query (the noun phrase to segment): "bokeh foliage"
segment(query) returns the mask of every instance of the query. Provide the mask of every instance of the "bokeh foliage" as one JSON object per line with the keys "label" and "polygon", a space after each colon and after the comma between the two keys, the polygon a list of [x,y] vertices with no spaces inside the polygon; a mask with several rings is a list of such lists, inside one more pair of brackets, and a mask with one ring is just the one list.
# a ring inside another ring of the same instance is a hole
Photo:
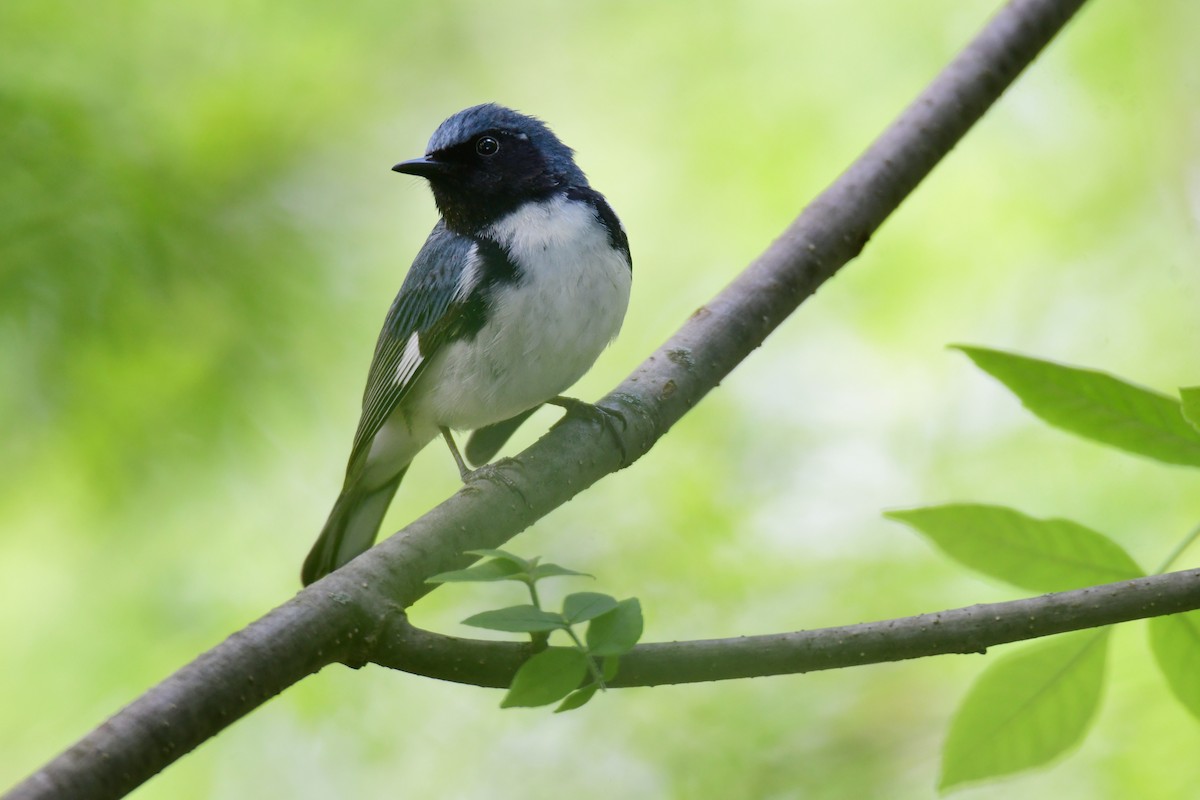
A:
{"label": "bokeh foliage", "polygon": [[[0,5],[0,587],[0,786],[14,782],[162,676],[297,589],[298,566],[336,491],[378,322],[435,215],[424,187],[387,171],[396,160],[418,154],[436,122],[464,105],[494,99],[548,119],[622,216],[633,244],[636,291],[624,334],[575,392],[592,398],[610,387],[753,256],[906,104],[996,6],[979,0],[644,3],[257,3],[121,0],[90,9],[57,0],[8,0]],[[1193,3],[1096,0],[853,263],[643,460],[560,510],[510,546],[597,574],[603,591],[642,599],[649,640],[754,633],[853,622],[1017,596],[964,573],[879,511],[972,499],[1078,520],[1104,530],[1147,564],[1195,522],[1194,479],[1049,431],[944,344],[966,341],[1104,369],[1164,391],[1200,382],[1200,269],[1198,265],[1200,9]],[[985,661],[960,657],[787,678],[616,693],[570,715],[498,711],[499,694],[372,670],[328,669],[257,713],[144,787],[139,798],[392,796],[512,797],[930,797],[949,716]],[[1178,797],[1200,780],[1200,734],[1157,679],[1143,647],[1120,648],[1143,624],[1115,631],[1108,693],[1094,732],[1075,756],[1043,772],[962,792],[962,797]],[[408,477],[389,520],[396,528],[455,489],[454,465],[432,447]],[[440,591],[413,609],[417,623],[449,631],[493,597]],[[554,417],[542,411],[523,433],[525,442]]]}

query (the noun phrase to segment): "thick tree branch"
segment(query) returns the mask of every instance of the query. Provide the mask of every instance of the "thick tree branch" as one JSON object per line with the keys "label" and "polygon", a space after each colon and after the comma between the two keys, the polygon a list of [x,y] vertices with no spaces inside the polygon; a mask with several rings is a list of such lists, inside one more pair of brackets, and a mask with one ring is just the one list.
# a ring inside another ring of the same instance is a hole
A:
{"label": "thick tree branch", "polygon": [[[800,673],[946,654],[982,653],[996,645],[1133,620],[1200,609],[1200,568],[1028,598],[875,622],[770,635],[640,645],[621,659],[621,670],[610,687],[650,686]],[[436,634],[413,627],[401,616],[394,618],[373,652],[375,663],[423,676],[486,687],[507,688],[516,670],[532,654],[531,644],[464,639]]]}
{"label": "thick tree branch", "polygon": [[332,662],[358,665],[372,658],[378,634],[397,613],[427,592],[426,576],[464,565],[463,550],[499,545],[610,472],[639,457],[777,327],[812,292],[860,251],[875,230],[1033,59],[1082,4],[1084,0],[1012,0],[878,140],[724,291],[694,314],[678,332],[602,402],[626,417],[622,449],[600,428],[574,419],[557,427],[515,459],[503,461],[416,522],[170,676],[6,795],[10,798],[117,798],[288,686]]}

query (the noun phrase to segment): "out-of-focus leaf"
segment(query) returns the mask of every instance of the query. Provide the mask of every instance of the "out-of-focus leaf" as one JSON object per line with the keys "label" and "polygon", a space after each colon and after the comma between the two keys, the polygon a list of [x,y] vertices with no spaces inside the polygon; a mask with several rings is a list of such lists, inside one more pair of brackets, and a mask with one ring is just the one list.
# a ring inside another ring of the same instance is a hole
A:
{"label": "out-of-focus leaf", "polygon": [[887,512],[885,516],[909,525],[928,537],[949,556],[972,569],[1023,588],[1044,592],[1061,591],[1140,577],[1145,573],[1120,546],[1104,535],[1072,521],[1061,519],[1038,519],[1006,507],[976,504],[951,504],[940,506]]}
{"label": "out-of-focus leaf", "polygon": [[559,614],[542,610],[532,605],[525,604],[482,612],[463,620],[463,624],[488,629],[509,632],[547,632],[563,628],[567,625],[565,619]]}
{"label": "out-of-focus leaf", "polygon": [[1105,373],[1067,366],[986,348],[957,346],[981,368],[1006,385],[1030,411],[1051,425],[1104,444],[1171,464],[1200,466],[1200,432],[1187,423],[1182,416],[1179,401],[1166,395],[1128,383]]}
{"label": "out-of-focus leaf", "polygon": [[1156,617],[1149,620],[1150,643],[1158,665],[1174,694],[1191,714],[1200,720],[1200,610],[1186,613]]}
{"label": "out-of-focus leaf", "polygon": [[1181,411],[1186,421],[1195,429],[1200,433],[1200,386],[1195,387],[1185,387],[1180,389],[1181,401]]}
{"label": "out-of-focus leaf", "polygon": [[543,578],[561,576],[570,576],[593,577],[592,575],[572,570],[553,563],[546,563],[535,566],[530,572],[531,577],[535,580],[539,580]]}
{"label": "out-of-focus leaf", "polygon": [[556,709],[554,713],[560,713],[578,708],[590,701],[600,687],[594,683],[586,687],[571,692]]}
{"label": "out-of-focus leaf", "polygon": [[467,582],[488,582],[513,579],[518,575],[524,574],[520,567],[507,561],[493,559],[464,569],[445,572],[437,574],[427,579],[426,583]]}
{"label": "out-of-focus leaf", "polygon": [[554,647],[535,654],[519,668],[507,693],[501,703],[501,707],[531,707],[545,705],[561,700],[579,687],[588,669],[586,656],[579,649]]}
{"label": "out-of-focus leaf", "polygon": [[487,557],[489,559],[465,569],[440,573],[428,579],[427,583],[464,582],[488,582],[502,580],[511,580],[529,583],[549,577],[564,576],[594,576],[572,570],[553,563],[539,564],[537,558],[525,559],[503,550],[495,549],[466,550],[466,555],[475,555]]}
{"label": "out-of-focus leaf", "polygon": [[614,609],[593,619],[588,626],[586,637],[589,652],[596,656],[615,656],[623,654],[631,650],[643,633],[643,621],[640,603],[636,598],[630,598],[619,602]]}
{"label": "out-of-focus leaf", "polygon": [[483,557],[489,557],[510,563],[519,569],[519,571],[528,571],[536,562],[521,557],[517,555],[501,549],[496,549],[484,548],[480,549],[465,551],[467,555],[475,555]]}
{"label": "out-of-focus leaf", "polygon": [[1108,630],[1076,632],[1033,645],[996,661],[979,676],[952,721],[944,749],[940,789],[946,789],[959,784],[1009,774],[1045,764],[1081,741],[1099,708],[1107,652]]}
{"label": "out-of-focus leaf", "polygon": [[565,597],[563,603],[563,616],[572,624],[587,621],[606,613],[617,607],[616,599],[606,594],[591,592],[572,593]]}

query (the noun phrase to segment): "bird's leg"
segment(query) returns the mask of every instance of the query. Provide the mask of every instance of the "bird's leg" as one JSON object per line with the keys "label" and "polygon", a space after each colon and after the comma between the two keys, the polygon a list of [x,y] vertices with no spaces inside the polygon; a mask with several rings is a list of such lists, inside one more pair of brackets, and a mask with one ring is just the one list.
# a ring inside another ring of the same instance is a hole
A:
{"label": "bird's leg", "polygon": [[452,437],[450,430],[445,427],[439,427],[441,432],[458,466],[462,480],[464,484],[476,478],[488,479],[500,484],[516,493],[526,505],[532,507],[524,493],[516,483],[505,475],[503,470],[497,468],[492,464],[485,464],[474,470],[469,469],[463,459]]}
{"label": "bird's leg", "polygon": [[458,467],[462,481],[466,483],[473,473],[467,466],[456,445],[449,429],[443,426],[440,430],[451,453]]}
{"label": "bird's leg", "polygon": [[566,412],[566,416],[572,416],[598,423],[609,432],[621,453],[621,461],[624,466],[628,461],[628,455],[622,438],[616,427],[615,422],[620,422],[622,431],[626,426],[624,416],[612,409],[564,396],[556,396],[544,402],[563,408]]}

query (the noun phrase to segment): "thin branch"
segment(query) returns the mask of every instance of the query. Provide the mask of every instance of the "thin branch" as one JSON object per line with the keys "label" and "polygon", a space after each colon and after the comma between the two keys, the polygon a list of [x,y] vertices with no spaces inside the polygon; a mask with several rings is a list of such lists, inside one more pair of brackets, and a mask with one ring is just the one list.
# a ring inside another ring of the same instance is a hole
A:
{"label": "thin branch", "polygon": [[680,330],[602,402],[625,417],[622,447],[597,426],[574,419],[558,426],[516,458],[502,461],[428,514],[167,678],[10,792],[7,798],[118,798],[288,686],[332,662],[360,665],[372,656],[372,646],[390,619],[428,591],[426,576],[466,565],[465,550],[498,546],[609,473],[640,457],[823,282],[859,253],[871,235],[1078,10],[1084,0],[1011,0],[887,131],[756,260],[731,285],[693,315]]}
{"label": "thin branch", "polygon": [[[607,684],[613,688],[675,684],[800,673],[946,654],[982,653],[996,645],[1133,620],[1200,609],[1200,568],[1028,598],[868,623],[770,635],[640,645],[621,659],[620,674]],[[380,638],[372,657],[381,665],[432,678],[492,688],[508,687],[518,667],[533,653],[530,644],[453,638],[415,628],[398,615]]]}

